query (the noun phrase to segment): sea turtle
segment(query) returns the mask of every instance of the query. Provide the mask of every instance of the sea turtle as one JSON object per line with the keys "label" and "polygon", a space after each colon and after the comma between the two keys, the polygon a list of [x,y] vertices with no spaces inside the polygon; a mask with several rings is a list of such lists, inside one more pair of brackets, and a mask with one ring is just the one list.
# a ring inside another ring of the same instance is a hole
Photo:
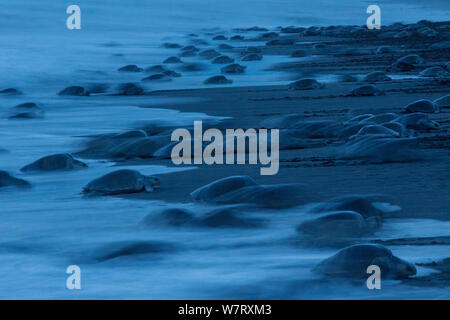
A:
{"label": "sea turtle", "polygon": [[143,88],[135,83],[130,82],[128,83],[119,84],[117,87],[118,93],[116,94],[120,95],[129,96],[142,95],[144,92]]}
{"label": "sea turtle", "polygon": [[86,90],[91,93],[95,94],[104,93],[109,89],[110,85],[105,83],[92,83],[87,85]]}
{"label": "sea turtle", "polygon": [[415,69],[416,67],[424,62],[424,59],[420,57],[421,56],[415,54],[411,54],[400,58],[396,61],[393,64],[391,68],[395,71],[409,71]]}
{"label": "sea turtle", "polygon": [[204,84],[228,84],[232,83],[232,80],[230,80],[225,77],[221,75],[217,75],[219,76],[213,76],[209,78],[204,81]]}
{"label": "sea turtle", "polygon": [[193,191],[191,194],[194,200],[201,201],[210,201],[224,194],[237,189],[247,186],[257,186],[256,182],[251,178],[247,176],[230,176],[212,182],[208,184]]}
{"label": "sea turtle", "polygon": [[213,64],[227,64],[235,62],[233,61],[235,60],[225,55],[220,55],[222,56],[215,57],[212,61]]}
{"label": "sea turtle", "polygon": [[223,203],[248,203],[267,208],[286,208],[304,204],[310,201],[311,199],[306,185],[298,183],[288,183],[286,184],[264,185],[256,187],[245,187],[239,190],[234,191],[224,195],[217,201]]}
{"label": "sea turtle", "polygon": [[350,95],[355,96],[372,96],[379,95],[383,92],[374,85],[364,85],[356,88],[351,91]]}
{"label": "sea turtle", "polygon": [[366,125],[360,129],[354,136],[353,136],[349,138],[361,137],[359,136],[370,135],[374,135],[388,137],[398,137],[399,135],[397,132],[386,127],[381,125]]}
{"label": "sea turtle", "polygon": [[440,128],[440,124],[435,121],[429,119],[428,115],[421,113],[417,112],[417,113],[408,114],[400,116],[393,121],[403,124],[406,128],[410,129],[419,130],[436,130]]}
{"label": "sea turtle", "polygon": [[426,113],[432,113],[439,112],[439,110],[437,106],[432,101],[425,99],[421,99],[423,100],[418,100],[413,102],[409,104],[405,107],[405,111],[408,113],[413,113],[417,112]]}
{"label": "sea turtle", "polygon": [[129,158],[136,157],[147,158],[153,156],[153,152],[167,143],[167,136],[161,135],[158,135],[163,128],[155,128],[155,136],[148,137],[147,132],[140,130],[133,130],[115,134],[107,134],[98,136],[88,141],[86,147],[81,151],[76,153],[79,155],[95,158]]}
{"label": "sea turtle", "polygon": [[404,30],[399,32],[394,35],[394,38],[407,38],[412,36],[412,33],[408,31]]}
{"label": "sea turtle", "polygon": [[147,77],[141,79],[141,81],[146,82],[154,82],[158,81],[163,82],[171,81],[172,80],[169,76],[159,73],[161,74],[154,74]]}
{"label": "sea turtle", "polygon": [[202,39],[191,39],[190,42],[191,43],[195,45],[202,46],[208,46],[209,44],[206,40]]}
{"label": "sea turtle", "polygon": [[441,97],[433,101],[433,102],[438,108],[449,107],[450,107],[450,94],[447,95],[442,97]]}
{"label": "sea turtle", "polygon": [[417,33],[421,34],[423,36],[430,37],[434,37],[438,35],[439,33],[435,30],[428,27],[424,27],[417,30]]}
{"label": "sea turtle", "polygon": [[229,50],[234,49],[234,47],[230,45],[223,43],[221,44],[219,44],[218,49],[223,50]]}
{"label": "sea turtle", "polygon": [[245,72],[246,66],[234,63],[221,68],[221,72],[223,73],[230,74],[240,74]]}
{"label": "sea turtle", "polygon": [[236,32],[253,32],[251,31],[257,32],[261,32],[268,31],[268,29],[263,27],[255,26],[251,27],[245,28],[234,28],[233,31]]}
{"label": "sea turtle", "polygon": [[320,35],[321,32],[319,28],[314,26],[312,26],[303,31],[303,36],[316,36]]}
{"label": "sea turtle", "polygon": [[306,203],[310,199],[307,194],[305,185],[296,183],[290,184],[262,185],[258,185],[250,178],[246,176],[233,176],[215,181],[207,185],[192,192],[191,196],[196,200],[216,203],[229,204],[248,203],[263,207],[272,208],[284,208]]}
{"label": "sea turtle", "polygon": [[362,128],[368,124],[357,122],[348,122],[346,123],[345,123],[344,127],[339,130],[336,134],[336,136],[342,139],[347,139],[357,134],[361,128]]}
{"label": "sea turtle", "polygon": [[120,241],[111,243],[104,245],[99,248],[95,249],[91,254],[94,261],[100,262],[122,257],[127,256],[132,256],[148,254],[160,254],[165,253],[172,252],[176,249],[173,244],[164,242],[154,241],[130,240],[132,241]]}
{"label": "sea turtle", "polygon": [[292,45],[296,42],[295,39],[274,39],[269,41],[264,45],[269,46],[288,46]]}
{"label": "sea turtle", "polygon": [[365,120],[374,116],[373,114],[362,114],[353,117],[346,122],[347,123],[351,123],[360,122]]}
{"label": "sea turtle", "polygon": [[258,61],[262,60],[263,56],[261,54],[255,53],[250,53],[246,55],[240,60],[245,61]]}
{"label": "sea turtle", "polygon": [[362,123],[372,123],[379,124],[394,120],[394,119],[398,117],[398,115],[394,113],[380,113],[382,114],[373,115],[364,119],[361,120]]}
{"label": "sea turtle", "polygon": [[399,206],[394,205],[387,202],[384,196],[370,194],[366,195],[351,194],[333,198],[328,201],[317,204],[311,211],[317,212],[344,211],[354,211],[359,213],[366,219],[370,217],[382,217],[384,214],[401,210]]}
{"label": "sea turtle", "polygon": [[170,56],[172,57],[169,57],[162,62],[165,64],[178,64],[183,62],[179,59],[179,58],[175,56]]}
{"label": "sea turtle", "polygon": [[133,139],[128,139],[117,144],[109,148],[108,152],[111,157],[120,158],[149,158],[153,157],[155,152],[166,145],[170,140],[170,135],[156,135],[154,136],[145,137]]}
{"label": "sea turtle", "polygon": [[181,77],[181,74],[175,71],[171,70],[166,70],[161,73],[169,77]]}
{"label": "sea turtle", "polygon": [[262,51],[262,49],[258,47],[250,46],[246,48],[245,49],[241,54],[244,55],[252,53],[261,53]]}
{"label": "sea turtle", "polygon": [[356,76],[348,74],[343,74],[345,75],[340,75],[338,78],[340,82],[357,82],[358,80],[358,78]]}
{"label": "sea turtle", "polygon": [[111,138],[118,139],[139,138],[147,137],[148,136],[146,132],[143,130],[128,130],[130,131],[126,131],[115,135]]}
{"label": "sea turtle", "polygon": [[142,72],[143,70],[143,69],[137,66],[138,65],[127,65],[122,67],[117,70],[120,72]]}
{"label": "sea turtle", "polygon": [[197,52],[192,50],[193,51],[183,51],[177,56],[182,57],[193,57],[197,55]]}
{"label": "sea turtle", "polygon": [[32,102],[26,102],[28,103],[23,103],[15,106],[14,108],[21,109],[32,109],[38,107],[38,105],[36,103]]}
{"label": "sea turtle", "polygon": [[79,86],[70,86],[62,90],[58,93],[58,95],[65,96],[85,96],[89,95],[89,91],[88,93],[83,87]]}
{"label": "sea turtle", "polygon": [[280,30],[281,33],[286,33],[290,34],[295,33],[300,33],[304,31],[306,29],[303,27],[287,26],[289,27],[281,27]]}
{"label": "sea turtle", "polygon": [[393,255],[389,249],[381,245],[375,244],[357,244],[342,249],[332,256],[319,263],[312,271],[328,276],[359,278],[368,278],[367,269],[370,265],[375,265],[380,268],[382,278],[387,279],[400,279],[409,277],[415,275],[417,271],[414,265]]}
{"label": "sea turtle", "polygon": [[14,187],[20,187],[22,188],[31,186],[30,183],[25,180],[13,177],[8,172],[1,170],[0,171],[0,188],[13,186]]}
{"label": "sea turtle", "polygon": [[199,226],[218,228],[222,227],[245,228],[249,228],[256,227],[260,224],[259,220],[244,218],[239,215],[238,209],[227,207],[219,208],[207,213],[196,219],[196,225]]}
{"label": "sea turtle", "polygon": [[1,90],[0,89],[0,94],[3,95],[20,95],[24,94],[20,91],[14,88],[9,88]]}
{"label": "sea turtle", "polygon": [[388,70],[399,72],[407,72],[415,69],[416,68],[415,65],[406,63],[405,62],[395,61]]}
{"label": "sea turtle", "polygon": [[364,77],[363,81],[368,82],[376,82],[391,81],[392,79],[383,72],[381,71],[376,71],[368,74]]}
{"label": "sea turtle", "polygon": [[240,35],[235,35],[231,37],[230,40],[235,41],[240,41],[244,40],[244,37]]}
{"label": "sea turtle", "polygon": [[36,103],[30,102],[28,103],[23,103],[18,105],[13,108],[13,112],[9,117],[9,119],[30,119],[43,118],[44,116],[44,112]]}
{"label": "sea turtle", "polygon": [[160,185],[160,180],[154,176],[147,176],[143,175],[136,170],[122,169],[107,174],[92,181],[83,188],[83,193],[106,195],[111,195],[133,193],[137,193],[145,191],[150,192]]}
{"label": "sea turtle", "polygon": [[153,66],[147,67],[145,70],[145,72],[152,73],[161,73],[167,70],[164,66],[160,65],[155,65]]}
{"label": "sea turtle", "polygon": [[262,34],[261,33],[261,38],[264,39],[269,39],[278,38],[279,36],[280,35],[276,32],[267,32]]}
{"label": "sea turtle", "polygon": [[382,123],[382,127],[383,126],[398,133],[399,135],[399,137],[406,137],[409,135],[408,131],[404,125],[398,122],[394,121],[389,121],[391,122]]}
{"label": "sea turtle", "polygon": [[21,168],[20,171],[24,172],[37,171],[46,171],[65,170],[69,170],[77,168],[84,168],[88,166],[84,163],[75,159],[69,154],[56,154],[52,155],[46,156],[32,163]]}
{"label": "sea turtle", "polygon": [[193,51],[197,52],[201,50],[196,47],[192,45],[188,45],[183,47],[182,46],[181,51]]}
{"label": "sea turtle", "polygon": [[177,226],[190,225],[194,222],[195,216],[192,212],[186,209],[178,208],[163,208],[165,209],[157,210],[147,215],[141,220],[140,224],[147,227],[161,226]]}
{"label": "sea turtle", "polygon": [[169,49],[175,49],[183,47],[179,44],[175,43],[171,43],[165,42],[164,44],[163,42],[163,47]]}
{"label": "sea turtle", "polygon": [[228,38],[223,35],[216,35],[218,36],[214,36],[213,39],[213,40],[217,41],[228,40],[226,39]]}
{"label": "sea turtle", "polygon": [[339,148],[342,159],[360,159],[367,163],[383,163],[402,162],[413,161],[423,159],[423,155],[419,153],[416,147],[418,141],[414,138],[396,138],[373,135],[367,135],[359,137],[355,139],[351,140]]}
{"label": "sea turtle", "polygon": [[424,62],[424,59],[418,55],[416,54],[412,54],[401,57],[397,60],[401,62],[402,62],[416,65],[421,64]]}
{"label": "sea turtle", "polygon": [[154,151],[152,156],[156,158],[168,159],[172,159],[172,153],[173,147],[179,142],[175,141],[174,141],[162,147],[155,151]]}
{"label": "sea turtle", "polygon": [[304,78],[306,79],[301,79],[293,82],[289,84],[289,88],[293,90],[303,90],[320,89],[324,87],[324,84],[317,81],[317,80],[310,78]]}
{"label": "sea turtle", "polygon": [[373,230],[360,213],[353,211],[337,211],[328,213],[316,218],[304,221],[297,227],[297,231],[301,232],[301,233],[313,236],[329,238],[342,237],[356,237],[361,236]]}
{"label": "sea turtle", "polygon": [[450,73],[441,67],[437,66],[433,67],[430,67],[425,69],[421,72],[420,73],[421,76],[426,77],[449,77],[450,75]]}
{"label": "sea turtle", "polygon": [[394,22],[396,23],[393,23],[386,28],[389,30],[398,31],[403,29],[407,27],[404,23],[398,22]]}
{"label": "sea turtle", "polygon": [[186,72],[194,72],[201,71],[207,68],[206,67],[204,64],[200,63],[186,63],[181,66],[181,69]]}
{"label": "sea turtle", "polygon": [[213,49],[207,49],[198,53],[199,56],[204,58],[207,59],[211,59],[221,55],[220,53]]}

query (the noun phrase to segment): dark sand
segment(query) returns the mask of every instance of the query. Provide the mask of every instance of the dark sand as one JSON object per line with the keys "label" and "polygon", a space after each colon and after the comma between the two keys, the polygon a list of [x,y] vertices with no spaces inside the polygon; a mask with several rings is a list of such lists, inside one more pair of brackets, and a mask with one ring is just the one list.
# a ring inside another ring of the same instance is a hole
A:
{"label": "dark sand", "polygon": [[[157,193],[139,194],[135,197],[150,199],[158,199],[171,202],[182,202],[191,201],[190,192],[214,180],[231,175],[249,175],[259,183],[265,184],[299,182],[307,184],[312,194],[321,200],[344,194],[365,194],[369,193],[385,194],[391,196],[394,202],[403,208],[401,217],[417,217],[449,220],[450,216],[448,209],[450,172],[450,164],[447,144],[427,145],[441,156],[422,162],[378,164],[353,164],[349,162],[329,161],[320,161],[321,148],[290,150],[280,150],[280,170],[276,176],[260,176],[259,171],[260,165],[200,165],[198,169],[162,175],[162,188]],[[227,128],[260,128],[260,122],[270,116],[293,113],[302,113],[309,119],[345,119],[357,114],[391,112],[401,112],[405,105],[417,99],[435,99],[447,93],[448,87],[427,79],[395,81],[376,85],[385,91],[386,95],[369,97],[346,97],[341,93],[346,93],[359,84],[351,83],[331,84],[320,90],[300,91],[292,91],[283,86],[229,88],[152,92],[149,96],[159,96],[201,98],[207,101],[192,104],[174,105],[173,108],[185,112],[203,112],[210,115],[232,117],[222,125]],[[448,119],[448,109],[430,117],[439,121],[443,127],[439,135],[448,137],[448,127],[442,119]],[[147,159],[136,161],[143,164],[162,164],[172,166],[171,160]],[[423,88],[433,92],[424,93]]]}

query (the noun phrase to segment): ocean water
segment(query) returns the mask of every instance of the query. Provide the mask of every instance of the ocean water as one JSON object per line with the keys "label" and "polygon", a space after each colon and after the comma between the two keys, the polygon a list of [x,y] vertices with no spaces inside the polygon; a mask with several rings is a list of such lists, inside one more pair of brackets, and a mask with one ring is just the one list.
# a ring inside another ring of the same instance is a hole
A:
{"label": "ocean water", "polygon": [[[99,82],[114,85],[120,82],[140,80],[137,75],[120,75],[115,69],[127,64],[146,66],[160,63],[171,52],[160,47],[162,41],[186,41],[186,34],[206,28],[221,28],[226,32],[235,27],[294,25],[364,24],[367,17],[365,10],[370,1],[294,1],[221,1],[191,0],[176,1],[108,0],[81,0],[77,2],[4,0],[0,16],[0,88],[16,87],[27,94],[15,97],[0,97],[0,146],[9,152],[0,153],[0,168],[30,181],[34,187],[28,191],[0,190],[0,299],[146,298],[152,299],[239,298],[332,298],[343,296],[349,298],[448,297],[448,291],[425,289],[418,290],[395,286],[396,282],[386,284],[393,289],[369,294],[363,283],[359,286],[332,282],[318,288],[307,285],[317,277],[309,270],[319,261],[336,251],[331,249],[300,248],[290,243],[294,233],[292,225],[299,222],[299,210],[252,213],[268,222],[264,232],[253,230],[144,229],[138,223],[144,216],[165,205],[159,201],[136,201],[111,197],[86,199],[80,193],[83,186],[94,178],[112,171],[114,162],[88,160],[89,169],[67,173],[20,174],[21,167],[45,155],[77,151],[82,136],[127,130],[149,120],[182,125],[210,117],[203,114],[183,113],[174,110],[138,108],[141,104],[160,106],[196,102],[165,98],[156,99],[97,96],[86,98],[63,98],[55,94],[68,85],[82,85]],[[405,1],[399,2],[385,1],[381,3],[383,24],[399,21],[410,22],[422,19],[441,20],[448,19],[448,1]],[[99,248],[125,241],[160,241],[174,245],[176,251],[155,256],[125,257],[97,263],[90,260]],[[248,63],[248,74],[236,81],[236,85],[284,83],[281,75],[269,75],[262,70],[280,59],[274,56],[259,62]],[[386,230],[380,230],[382,236],[399,237],[412,228],[411,234],[422,226],[426,235],[436,235],[436,220],[386,222]],[[5,119],[13,106],[24,102],[38,102],[46,112],[45,119],[13,121]],[[147,85],[147,89],[176,89],[202,86],[202,79],[217,73],[217,67],[209,67],[205,70],[169,83]],[[73,264],[80,265],[82,272],[82,291],[66,290],[66,267]],[[82,30],[66,30],[66,7],[71,4],[80,5],[82,12]],[[147,175],[180,170],[161,166],[140,166],[139,170]],[[429,247],[427,257],[445,257],[449,247]],[[414,259],[415,247],[395,249],[406,259]],[[209,208],[180,203],[201,214]],[[418,270],[425,275],[430,270]]]}
{"label": "ocean water", "polygon": [[[0,86],[17,86],[42,92],[56,82],[59,88],[69,83],[82,82],[93,77],[93,72],[104,72],[107,77],[120,66],[127,64],[149,65],[160,62],[167,57],[167,51],[160,47],[162,41],[186,41],[186,34],[195,33],[201,30],[222,30],[228,33],[233,28],[259,26],[271,28],[278,26],[298,25],[302,26],[342,24],[364,25],[368,16],[365,9],[373,2],[364,0],[320,1],[273,0],[223,1],[193,0],[80,0],[73,2],[44,0],[37,2],[26,0],[4,0],[0,18],[0,67],[4,76],[0,79]],[[382,25],[397,22],[415,22],[422,19],[437,21],[448,20],[450,5],[446,0],[435,0],[424,2],[416,0],[388,1],[380,1]],[[236,80],[245,84],[277,81],[281,79],[264,77],[260,73],[268,65],[264,64],[249,63],[248,76]],[[66,25],[66,7],[76,3],[81,9],[81,30],[67,30]],[[194,86],[200,84],[194,73],[189,83],[181,81],[180,86]],[[218,70],[206,70],[206,76]],[[83,76],[81,71],[91,71]]]}

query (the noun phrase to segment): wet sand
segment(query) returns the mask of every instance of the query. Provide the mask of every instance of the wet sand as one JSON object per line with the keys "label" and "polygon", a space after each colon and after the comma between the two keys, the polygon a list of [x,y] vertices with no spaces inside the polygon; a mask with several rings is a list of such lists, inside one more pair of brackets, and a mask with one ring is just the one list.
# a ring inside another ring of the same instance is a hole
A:
{"label": "wet sand", "polygon": [[[157,193],[137,194],[138,198],[157,199],[173,202],[182,202],[191,201],[190,192],[203,185],[220,178],[232,175],[248,175],[263,184],[301,182],[307,184],[312,194],[317,195],[317,200],[325,200],[343,194],[369,194],[374,193],[390,195],[403,209],[401,217],[429,218],[450,220],[448,205],[450,190],[450,163],[448,157],[448,142],[434,147],[431,142],[425,147],[437,151],[440,157],[421,162],[380,164],[354,164],[334,159],[330,162],[319,158],[323,148],[288,150],[280,150],[280,170],[276,176],[260,176],[259,171],[260,165],[203,165],[194,170],[167,174],[161,177],[162,181],[161,189]],[[292,91],[283,86],[224,88],[154,92],[149,96],[164,96],[182,98],[198,98],[206,101],[189,104],[173,105],[173,108],[184,112],[200,112],[215,116],[232,117],[220,125],[225,128],[259,128],[261,121],[271,116],[294,113],[303,114],[307,120],[330,119],[346,119],[355,115],[367,113],[402,112],[406,104],[419,99],[435,99],[446,94],[449,88],[429,79],[418,79],[376,84],[387,93],[383,96],[365,97],[343,97],[343,93],[349,92],[358,83],[328,84],[324,89],[308,91]],[[438,113],[430,116],[444,125],[438,136],[448,137],[449,126],[445,124],[448,118],[449,109],[445,109]],[[148,159],[130,162],[134,164],[160,164],[174,166],[170,160]],[[433,92],[422,93],[424,87]]]}
{"label": "wet sand", "polygon": [[[246,207],[242,210],[267,218],[267,229],[253,230],[252,236],[238,230],[202,230],[204,238],[199,239],[191,229],[162,228],[155,233],[147,232],[144,237],[137,229],[140,219],[161,207],[180,206],[204,212],[203,204],[194,203],[190,193],[200,187],[220,178],[237,175],[248,175],[260,184],[303,183],[314,202],[323,202],[335,197],[349,195],[382,195],[402,210],[383,214],[387,227],[380,236],[366,237],[354,241],[381,243],[414,259],[425,267],[433,268],[429,261],[432,246],[448,247],[448,234],[431,236],[419,227],[396,234],[390,234],[393,221],[402,223],[412,219],[432,221],[433,226],[447,226],[450,219],[450,170],[449,151],[450,131],[449,106],[443,106],[438,113],[428,113],[430,119],[440,124],[439,130],[412,132],[424,157],[419,160],[374,163],[336,156],[336,150],[348,140],[332,138],[308,139],[304,146],[280,150],[280,171],[274,176],[260,176],[260,165],[198,165],[196,169],[157,174],[162,184],[157,190],[109,197],[109,200],[127,200],[121,206],[105,208],[102,217],[114,228],[126,221],[127,232],[120,235],[121,241],[133,238],[156,236],[175,243],[184,252],[172,256],[184,291],[169,290],[161,293],[165,297],[281,298],[309,298],[316,293],[319,297],[336,298],[324,290],[328,284],[312,277],[310,271],[316,260],[337,251],[336,245],[317,249],[319,254],[293,236],[295,229],[302,220],[302,208],[294,207],[287,211]],[[446,40],[450,29],[447,23],[434,23],[433,28],[443,28],[440,37],[381,38],[381,32],[369,33],[354,25],[339,36],[320,35],[302,36],[277,30],[281,42],[295,40],[292,45],[269,45],[258,35],[241,32],[247,37],[237,42],[229,41],[236,48],[220,52],[235,58],[238,63],[246,65],[242,58],[249,46],[255,46],[263,56],[263,61],[269,58],[281,59],[267,67],[259,77],[281,83],[249,86],[236,75],[226,75],[234,84],[208,87],[201,82],[193,84],[191,89],[166,90],[166,84],[153,83],[145,87],[145,94],[136,97],[118,96],[110,92],[74,99],[98,101],[115,99],[139,112],[161,109],[174,109],[185,115],[192,112],[226,118],[211,126],[222,129],[263,128],[262,122],[272,117],[294,114],[307,121],[324,120],[344,122],[357,115],[389,113],[404,114],[406,105],[420,99],[435,100],[449,93],[449,77],[421,77],[418,73],[428,67],[443,66],[450,58],[448,50],[432,49],[431,45]],[[76,157],[89,161],[90,174],[102,174],[109,165],[140,170],[152,165],[186,168],[195,166],[175,166],[171,160],[148,156],[137,158],[100,156],[91,157],[75,152]],[[230,272],[236,265],[222,262],[222,251],[236,257],[237,264],[250,260],[253,269],[238,269],[242,276],[233,288],[223,282],[216,286],[214,276],[207,279],[210,292],[201,290],[191,283],[202,268],[213,268],[216,273]],[[393,80],[374,83],[383,94],[371,96],[354,96],[349,93],[358,86],[369,84],[360,79],[371,71],[385,71]],[[408,54],[418,54],[426,61],[408,72],[390,71],[392,63]],[[448,272],[422,276],[403,282],[407,285],[438,287],[436,279],[450,279]],[[294,90],[286,83],[300,78],[314,78],[325,83],[322,89]],[[206,255],[219,257],[209,265],[191,265],[185,268],[185,259],[202,259]],[[151,136],[167,139],[167,135],[158,137],[158,120],[155,125],[134,124],[134,129],[143,129]],[[404,298],[407,292],[401,288],[388,293],[387,298]],[[139,81],[143,75],[121,75],[115,80]],[[296,49],[309,52],[305,59],[289,58]],[[383,45],[393,46],[394,52],[375,54],[376,49]],[[187,38],[185,45],[197,39],[209,41],[212,35],[204,31],[198,39]],[[134,271],[142,265],[131,257],[127,267]],[[86,183],[87,175],[72,173],[77,176],[76,186]],[[280,286],[282,292],[267,289],[266,280]],[[347,83],[338,79],[345,75],[356,76],[356,80]],[[73,219],[85,227],[75,206]],[[164,265],[157,272],[172,280]],[[110,218],[110,210],[120,216],[120,222]],[[102,267],[115,276],[114,269],[106,263]],[[302,268],[301,280],[290,280]],[[87,246],[97,246],[99,241],[95,236]],[[88,200],[77,196],[84,206],[90,206]],[[416,247],[421,247],[420,255],[410,254]],[[182,72],[180,66],[168,65],[170,69]],[[254,282],[249,280],[256,269],[258,276]],[[318,287],[317,292],[309,290],[308,283]],[[63,253],[73,258],[73,248]],[[431,234],[446,233],[438,227]],[[91,230],[104,227],[89,219],[95,226]],[[216,48],[219,43],[213,43],[203,47]],[[167,57],[175,55],[173,49],[168,49]],[[85,135],[83,141],[89,143],[93,138]],[[272,246],[276,248],[268,255],[265,250]],[[182,74],[181,79],[198,80]],[[154,121],[143,116],[142,123]],[[414,294],[420,298],[423,292],[415,290]],[[192,273],[192,279],[185,275],[186,270]],[[350,288],[341,286],[341,294]],[[168,132],[179,127],[165,127]],[[273,260],[283,260],[274,267]],[[148,282],[160,280],[149,276]],[[367,289],[362,285],[355,292]],[[206,60],[198,59],[201,63],[210,64]],[[263,253],[266,260],[258,260]],[[131,130],[130,125],[121,131]],[[100,199],[96,205],[103,206]],[[266,271],[273,267],[274,273]]]}

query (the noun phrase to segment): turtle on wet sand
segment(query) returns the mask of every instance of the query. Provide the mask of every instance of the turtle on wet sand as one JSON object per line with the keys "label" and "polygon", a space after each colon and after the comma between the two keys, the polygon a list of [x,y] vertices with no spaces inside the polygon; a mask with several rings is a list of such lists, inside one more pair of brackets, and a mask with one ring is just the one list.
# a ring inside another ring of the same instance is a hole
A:
{"label": "turtle on wet sand", "polygon": [[150,192],[160,185],[160,180],[154,176],[146,176],[135,170],[121,169],[107,174],[92,181],[83,188],[83,193],[106,195],[126,194],[143,192],[145,191]]}

